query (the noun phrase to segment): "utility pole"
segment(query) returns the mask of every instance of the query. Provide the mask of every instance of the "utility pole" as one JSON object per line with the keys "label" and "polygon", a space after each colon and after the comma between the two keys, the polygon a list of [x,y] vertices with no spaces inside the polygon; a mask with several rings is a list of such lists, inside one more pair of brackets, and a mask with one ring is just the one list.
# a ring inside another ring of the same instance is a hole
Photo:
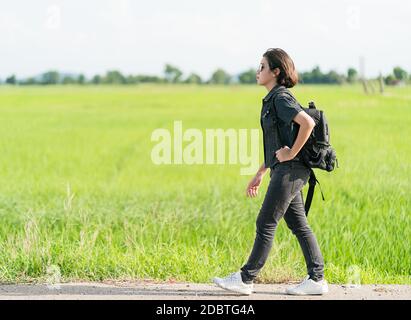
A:
{"label": "utility pole", "polygon": [[383,94],[384,92],[384,85],[383,78],[381,72],[379,74],[379,81],[380,93]]}
{"label": "utility pole", "polygon": [[360,75],[361,81],[363,85],[363,87],[365,94],[368,94],[368,90],[367,85],[365,78],[365,60],[363,56],[360,56],[359,63]]}

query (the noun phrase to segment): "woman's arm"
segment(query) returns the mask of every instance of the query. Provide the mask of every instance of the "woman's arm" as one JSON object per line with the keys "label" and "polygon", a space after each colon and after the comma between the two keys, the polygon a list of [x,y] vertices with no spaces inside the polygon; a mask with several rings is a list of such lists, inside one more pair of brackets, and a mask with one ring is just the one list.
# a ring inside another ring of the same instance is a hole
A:
{"label": "woman's arm", "polygon": [[265,167],[265,164],[264,161],[258,170],[256,174],[257,175],[264,176],[266,172],[269,169]]}
{"label": "woman's arm", "polygon": [[256,174],[251,180],[248,185],[246,189],[246,195],[250,197],[254,197],[258,195],[258,190],[261,184],[262,180],[263,177],[268,169],[268,168],[265,167],[265,163],[263,161],[263,163],[259,169]]}
{"label": "woman's arm", "polygon": [[287,146],[284,147],[276,151],[276,156],[280,162],[291,160],[295,157],[302,148],[308,139],[315,125],[314,121],[305,111],[301,111],[294,117],[293,121],[299,124],[299,131],[296,139],[291,149]]}

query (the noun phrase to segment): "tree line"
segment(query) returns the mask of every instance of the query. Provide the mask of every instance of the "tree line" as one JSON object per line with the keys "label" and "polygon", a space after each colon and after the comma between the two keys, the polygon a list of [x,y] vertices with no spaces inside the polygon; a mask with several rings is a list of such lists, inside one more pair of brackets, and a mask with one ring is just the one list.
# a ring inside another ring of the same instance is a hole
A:
{"label": "tree line", "polygon": [[[200,84],[230,84],[234,83],[245,84],[252,84],[256,82],[256,70],[251,68],[236,75],[231,75],[223,69],[219,68],[213,72],[209,79],[202,79],[200,75],[192,73],[185,77],[179,68],[170,64],[166,64],[164,68],[164,75],[160,76],[146,75],[142,74],[138,75],[125,75],[117,70],[112,70],[108,71],[103,75],[96,75],[88,79],[82,74],[77,75],[61,73],[55,70],[48,71],[35,77],[30,77],[23,79],[18,79],[15,74],[6,77],[4,81],[0,80],[0,84],[17,85],[45,85],[68,84],[80,84],[78,85],[91,84],[97,85],[104,84],[116,84],[120,85],[144,83],[177,83]],[[299,83],[312,84],[334,84],[355,83],[362,80],[355,68],[349,68],[345,74],[340,74],[333,70],[325,73],[321,71],[319,66],[315,66],[311,71],[299,72]],[[395,85],[401,83],[411,83],[411,72],[410,74],[400,67],[394,67],[392,73],[385,76],[380,75],[377,79],[382,80],[388,85]]]}

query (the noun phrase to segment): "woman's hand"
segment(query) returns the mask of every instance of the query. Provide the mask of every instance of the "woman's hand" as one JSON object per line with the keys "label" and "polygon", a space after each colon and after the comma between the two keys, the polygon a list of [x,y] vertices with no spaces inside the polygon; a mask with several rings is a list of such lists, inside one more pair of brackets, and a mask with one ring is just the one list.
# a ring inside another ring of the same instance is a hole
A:
{"label": "woman's hand", "polygon": [[277,159],[281,162],[292,160],[295,156],[292,151],[288,146],[285,146],[275,152]]}
{"label": "woman's hand", "polygon": [[257,173],[249,183],[247,187],[246,193],[248,197],[254,197],[258,195],[258,190],[261,184],[263,175],[261,173]]}

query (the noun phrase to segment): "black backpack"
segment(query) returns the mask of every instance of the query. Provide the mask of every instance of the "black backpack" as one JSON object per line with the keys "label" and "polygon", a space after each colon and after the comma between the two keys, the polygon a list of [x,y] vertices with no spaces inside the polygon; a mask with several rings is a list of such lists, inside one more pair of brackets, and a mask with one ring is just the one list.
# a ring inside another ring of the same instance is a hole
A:
{"label": "black backpack", "polygon": [[[311,205],[316,183],[318,183],[321,191],[322,199],[325,200],[319,181],[317,179],[313,170],[315,168],[328,171],[329,172],[334,170],[336,165],[338,169],[338,161],[335,150],[332,147],[330,143],[330,134],[328,122],[323,111],[316,108],[315,104],[312,100],[308,105],[308,108],[301,107],[314,121],[315,125],[308,139],[302,148],[300,152],[303,163],[310,168],[309,187],[305,203],[305,212],[307,217]],[[276,100],[274,96],[273,101]]]}
{"label": "black backpack", "polygon": [[301,156],[304,163],[311,169],[309,181],[309,189],[307,195],[305,206],[306,215],[308,215],[312,200],[316,183],[319,184],[322,197],[325,201],[319,182],[316,177],[313,168],[324,170],[330,172],[334,170],[335,166],[338,168],[338,161],[335,150],[332,147],[330,143],[330,134],[328,122],[323,111],[316,108],[315,103],[311,101],[308,108],[302,108],[315,122],[315,125],[308,139],[301,150]]}

